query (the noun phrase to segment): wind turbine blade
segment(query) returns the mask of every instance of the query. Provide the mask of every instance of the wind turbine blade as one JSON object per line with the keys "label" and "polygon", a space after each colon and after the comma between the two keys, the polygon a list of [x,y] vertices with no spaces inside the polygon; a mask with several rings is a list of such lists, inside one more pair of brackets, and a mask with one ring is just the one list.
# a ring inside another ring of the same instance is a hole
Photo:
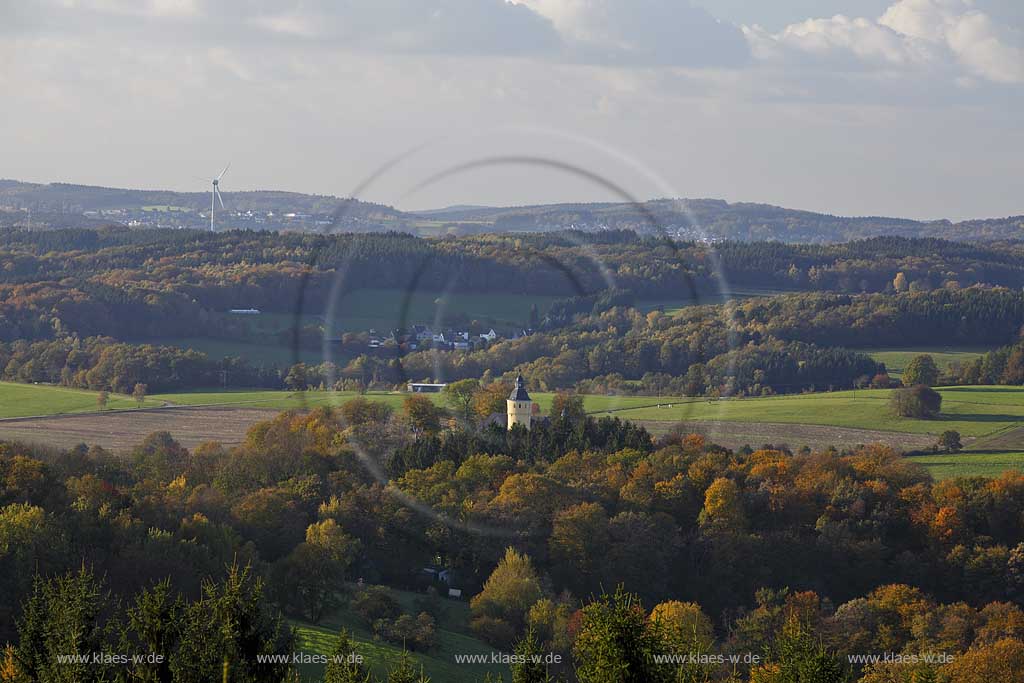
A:
{"label": "wind turbine blade", "polygon": [[216,196],[223,210],[224,208],[225,210],[225,206],[220,192],[218,188],[216,191],[215,189]]}
{"label": "wind turbine blade", "polygon": [[225,167],[223,171],[217,176],[217,180],[219,181],[225,174],[229,168],[231,164],[231,162],[229,162]]}

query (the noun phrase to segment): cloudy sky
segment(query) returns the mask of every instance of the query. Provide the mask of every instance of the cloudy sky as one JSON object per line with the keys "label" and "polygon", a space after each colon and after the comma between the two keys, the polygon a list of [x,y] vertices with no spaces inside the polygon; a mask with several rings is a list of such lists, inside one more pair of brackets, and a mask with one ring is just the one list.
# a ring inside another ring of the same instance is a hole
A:
{"label": "cloudy sky", "polygon": [[680,196],[766,202],[833,213],[962,218],[1024,213],[1021,189],[1024,130],[1024,2],[1017,0],[337,0],[0,0],[0,177],[149,188],[204,189],[201,180],[232,160],[224,190],[271,188],[359,196],[409,209],[461,203],[512,204],[616,198],[612,185],[635,197]]}

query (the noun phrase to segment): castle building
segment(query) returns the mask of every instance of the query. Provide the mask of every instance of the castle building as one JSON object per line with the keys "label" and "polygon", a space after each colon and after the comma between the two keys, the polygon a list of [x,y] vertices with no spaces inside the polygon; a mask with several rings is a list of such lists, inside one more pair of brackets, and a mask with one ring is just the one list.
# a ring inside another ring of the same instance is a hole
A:
{"label": "castle building", "polygon": [[507,405],[507,429],[511,430],[515,424],[522,424],[528,431],[531,427],[531,423],[533,403],[526,389],[523,377],[520,373],[516,379],[516,383],[515,387],[509,396],[506,403]]}

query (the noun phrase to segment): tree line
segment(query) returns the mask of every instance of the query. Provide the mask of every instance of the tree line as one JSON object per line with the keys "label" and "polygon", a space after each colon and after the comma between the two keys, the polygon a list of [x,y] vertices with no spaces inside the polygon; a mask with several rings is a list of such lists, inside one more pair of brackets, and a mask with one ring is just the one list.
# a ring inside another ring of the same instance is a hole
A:
{"label": "tree line", "polygon": [[[656,439],[621,422],[587,420],[565,396],[549,417],[550,430],[567,430],[555,441],[515,428],[503,444],[481,431],[476,416],[429,414],[421,397],[411,397],[401,411],[360,399],[331,412],[287,413],[252,427],[242,445],[229,449],[212,442],[187,451],[165,432],[151,435],[125,458],[96,447],[55,450],[0,444],[0,640],[37,648],[15,625],[51,618],[49,605],[66,602],[59,585],[39,584],[87,568],[126,604],[164,580],[182,615],[211,608],[226,591],[224,566],[249,566],[271,608],[314,621],[354,600],[352,581],[422,590],[422,567],[446,567],[472,600],[472,628],[478,637],[503,649],[534,637],[542,650],[564,652],[579,680],[602,681],[604,643],[619,627],[599,620],[590,640],[587,619],[624,618],[645,605],[643,622],[632,622],[635,637],[657,649],[657,631],[646,632],[648,610],[673,601],[700,605],[659,609],[693,615],[715,647],[766,652],[786,639],[785,616],[798,607],[809,615],[802,641],[909,652],[939,646],[964,654],[997,645],[1019,652],[1021,621],[1017,605],[1024,597],[1024,475],[1011,471],[996,479],[935,480],[884,446],[796,453],[768,446],[730,451],[683,432]],[[390,616],[380,633],[415,633],[430,623]],[[763,682],[773,670],[752,667],[741,675]],[[390,452],[419,453],[392,470]],[[619,586],[631,597],[594,598]],[[220,634],[206,644],[212,649],[226,642]]]}
{"label": "tree line", "polygon": [[233,231],[221,233],[111,228],[102,230],[0,231],[0,340],[52,338],[71,331],[81,336],[109,335],[119,339],[184,336],[199,328],[214,336],[237,336],[237,325],[215,315],[234,307],[253,307],[272,312],[323,312],[337,280],[344,292],[367,286],[413,291],[464,291],[568,297],[598,296],[611,285],[642,298],[664,298],[666,292],[700,303],[732,286],[854,293],[892,291],[898,275],[917,291],[964,288],[981,284],[1020,288],[1024,282],[1020,245],[995,244],[982,247],[927,239],[876,238],[837,245],[786,245],[770,242],[717,244],[713,254],[705,244],[643,237],[627,230],[592,233],[569,231],[537,235],[483,235],[459,238],[421,239],[400,233],[317,235]]}

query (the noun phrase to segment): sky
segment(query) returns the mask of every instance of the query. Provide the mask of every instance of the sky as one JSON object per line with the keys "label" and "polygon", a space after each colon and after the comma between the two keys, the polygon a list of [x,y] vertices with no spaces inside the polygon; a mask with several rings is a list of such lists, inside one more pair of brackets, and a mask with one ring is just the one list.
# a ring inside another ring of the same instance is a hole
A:
{"label": "sky", "polygon": [[0,178],[126,187],[205,191],[208,178],[232,161],[221,190],[274,189],[352,196],[412,210],[462,204],[506,205],[677,196],[760,202],[837,214],[959,219],[1024,214],[1020,189],[1024,139],[1024,6],[1020,0],[256,0],[0,0]]}

